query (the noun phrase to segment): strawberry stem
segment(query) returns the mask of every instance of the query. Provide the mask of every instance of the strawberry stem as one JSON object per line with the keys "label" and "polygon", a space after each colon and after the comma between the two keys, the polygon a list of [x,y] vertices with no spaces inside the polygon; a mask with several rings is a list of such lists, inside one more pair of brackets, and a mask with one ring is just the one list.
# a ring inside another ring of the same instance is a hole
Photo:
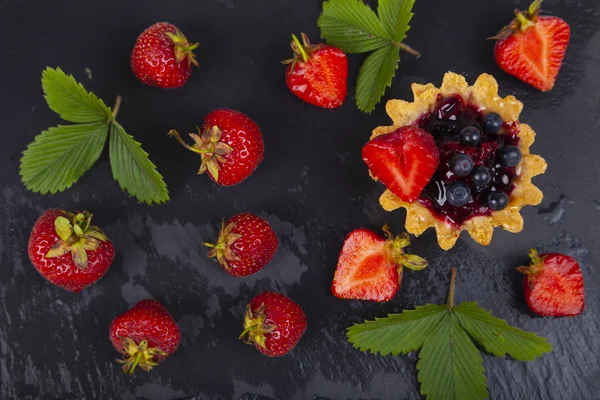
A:
{"label": "strawberry stem", "polygon": [[168,132],[168,136],[171,136],[176,138],[176,140],[186,148],[191,151],[199,154],[208,153],[214,153],[214,149],[199,149],[189,145],[182,139],[178,131],[172,129]]}
{"label": "strawberry stem", "polygon": [[295,34],[292,34],[292,38],[298,49],[298,50],[302,56],[303,61],[306,62],[308,61],[308,56],[303,46]]}
{"label": "strawberry stem", "polygon": [[119,94],[116,98],[115,103],[112,108],[112,112],[113,120],[115,120],[117,116],[121,105],[122,99],[122,98]]}
{"label": "strawberry stem", "polygon": [[206,242],[203,242],[203,245],[207,247],[216,249],[220,250],[224,250],[226,247],[227,246],[223,243],[219,243],[215,244]]}
{"label": "strawberry stem", "polygon": [[448,300],[447,305],[448,303],[448,309],[451,310],[454,306],[455,283],[456,273],[456,267],[451,267],[451,276]]}
{"label": "strawberry stem", "polygon": [[142,354],[143,356],[143,351],[138,351],[135,357],[135,359],[130,368],[128,372],[128,374],[132,375],[136,367],[137,367],[141,360]]}

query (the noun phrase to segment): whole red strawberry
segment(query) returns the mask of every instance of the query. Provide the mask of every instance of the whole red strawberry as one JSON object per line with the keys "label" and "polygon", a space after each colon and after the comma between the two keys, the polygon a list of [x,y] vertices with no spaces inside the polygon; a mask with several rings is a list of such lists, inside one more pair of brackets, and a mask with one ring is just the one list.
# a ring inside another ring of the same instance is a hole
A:
{"label": "whole red strawberry", "polygon": [[519,267],[518,271],[525,274],[524,285],[525,298],[530,309],[541,316],[574,316],[583,312],[585,303],[584,294],[584,283],[582,273],[578,262],[570,256],[557,253],[538,254],[535,249],[531,249],[530,254],[532,265]]}
{"label": "whole red strawberry", "polygon": [[289,89],[299,98],[310,104],[324,108],[338,108],[344,103],[347,91],[348,63],[346,54],[341,50],[335,47],[323,44],[311,45],[307,36],[302,32],[303,45],[294,34],[291,46],[294,53],[294,58],[283,62],[288,65],[286,73],[286,83]]}
{"label": "whole red strawberry", "polygon": [[128,374],[132,374],[137,366],[148,372],[176,350],[180,342],[180,330],[167,309],[160,302],[153,300],[142,300],[129,310],[114,319],[109,328],[109,336],[114,348],[125,356],[117,361],[123,364],[123,371]]}
{"label": "whole red strawberry", "polygon": [[241,182],[252,174],[264,157],[264,143],[260,129],[254,121],[243,113],[228,109],[216,109],[207,115],[203,125],[198,134],[192,133],[188,134],[194,141],[193,145],[186,144],[176,130],[170,130],[169,135],[173,136],[184,146],[191,151],[201,155],[201,164],[198,175],[207,171],[210,178],[215,182],[223,186],[232,186]]}
{"label": "whole red strawberry", "polygon": [[306,330],[307,324],[306,317],[300,306],[282,294],[271,292],[265,292],[252,299],[247,307],[244,319],[244,330],[240,336],[247,344],[253,344],[258,351],[267,356],[274,357],[285,355],[295,347]]}
{"label": "whole red strawberry", "polygon": [[198,47],[198,43],[190,44],[184,35],[175,25],[165,22],[158,22],[144,30],[137,39],[131,54],[131,68],[136,77],[143,83],[149,86],[157,86],[161,88],[179,88],[186,83],[191,73],[192,65],[199,66],[192,51]]}
{"label": "whole red strawberry", "polygon": [[54,284],[75,292],[87,287],[99,280],[108,270],[114,258],[114,248],[111,242],[98,227],[90,225],[93,216],[86,211],[79,213],[72,213],[58,209],[51,209],[44,212],[34,225],[29,240],[28,251],[31,262],[41,275]]}
{"label": "whole red strawberry", "polygon": [[362,156],[373,178],[382,182],[394,194],[403,201],[410,203],[417,199],[437,169],[439,162],[439,153],[432,135],[415,126],[407,126],[390,133],[377,136],[366,144],[362,150]]}
{"label": "whole red strawberry", "polygon": [[208,252],[208,257],[216,257],[220,265],[230,274],[234,276],[248,276],[261,270],[274,256],[278,246],[278,240],[267,221],[251,213],[243,213],[232,217],[223,224],[216,244],[203,243],[207,246],[213,248]]}
{"label": "whole red strawberry", "polygon": [[404,233],[394,238],[391,234],[387,226],[384,226],[385,238],[363,227],[350,232],[346,238],[340,254],[332,286],[332,292],[336,297],[347,299],[369,300],[380,302],[387,301],[393,298],[399,289],[402,278],[402,266],[415,270],[419,270],[424,268],[428,265],[426,260],[418,256],[410,254],[405,254],[403,250],[410,242],[408,233]]}
{"label": "whole red strawberry", "polygon": [[529,7],[526,12],[515,10],[516,18],[494,38],[498,40],[495,46],[494,53],[497,64],[505,71],[542,91],[548,91],[552,89],[562,64],[570,38],[570,26],[560,18],[552,16],[540,16],[539,13],[542,0],[535,0]]}

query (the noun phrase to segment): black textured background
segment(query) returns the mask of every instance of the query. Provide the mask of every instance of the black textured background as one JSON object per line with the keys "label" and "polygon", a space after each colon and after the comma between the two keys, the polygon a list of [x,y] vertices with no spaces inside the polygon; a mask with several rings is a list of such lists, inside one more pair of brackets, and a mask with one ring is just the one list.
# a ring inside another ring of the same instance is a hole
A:
{"label": "black textured background", "polygon": [[[493,62],[491,36],[511,18],[513,7],[526,8],[525,1],[418,0],[407,43],[424,53],[418,60],[404,54],[393,84],[384,97],[410,99],[410,82],[439,82],[447,69],[466,75],[471,83],[483,71],[497,77],[503,94],[513,94],[526,104],[522,117],[539,133],[533,150],[548,159],[548,172],[534,181],[546,193],[542,206],[524,208],[525,230],[517,235],[497,230],[492,244],[485,249],[463,236],[451,252],[441,251],[431,230],[415,241],[412,250],[427,257],[432,265],[423,272],[406,271],[403,286],[396,298],[384,305],[335,299],[328,290],[345,233],[360,226],[376,228],[388,221],[396,232],[403,229],[404,212],[385,213],[376,201],[383,188],[370,179],[359,152],[375,126],[389,123],[381,104],[371,116],[357,111],[351,93],[341,110],[323,110],[303,103],[286,89],[281,61],[289,56],[289,34],[304,31],[316,40],[319,32],[316,23],[321,1],[263,0],[28,1],[0,0],[0,125],[2,141],[0,148],[0,399],[314,399],[419,399],[415,355],[384,358],[355,351],[345,340],[344,329],[354,322],[445,298],[450,265],[458,265],[457,300],[475,300],[512,324],[550,338],[555,351],[529,364],[484,355],[491,399],[600,399],[600,320],[597,264],[599,260],[600,76],[600,3],[596,0],[546,0],[544,9],[565,18],[572,26],[572,40],[555,89],[545,95],[504,74]],[[118,121],[143,144],[169,185],[171,202],[150,208],[128,197],[111,178],[107,153],[81,180],[65,193],[45,197],[27,191],[19,182],[18,165],[21,152],[39,131],[60,121],[43,101],[39,74],[46,65],[61,67],[110,104],[119,93],[124,99]],[[26,245],[30,229],[37,217],[48,207],[90,210],[117,248],[116,260],[104,279],[78,295],[54,287],[39,276],[27,258]],[[216,107],[230,107],[249,114],[262,127],[266,148],[265,160],[251,178],[236,187],[222,188],[195,174],[200,160],[165,135],[170,128],[191,132]],[[181,348],[155,371],[123,377],[108,337],[109,322],[140,299],[154,297],[168,306],[182,330]],[[527,250],[531,247],[570,254],[580,260],[585,278],[587,305],[584,314],[575,318],[538,318],[527,311],[516,266],[527,263]],[[160,19],[177,24],[190,39],[202,43],[197,52],[200,66],[183,89],[170,91],[148,88],[136,81],[129,68],[129,53],[139,32]],[[270,221],[282,243],[272,264],[247,280],[230,277],[206,257],[200,241],[214,238],[223,216],[244,211],[256,212]],[[296,350],[281,359],[268,359],[238,340],[244,307],[252,297],[267,288],[283,292],[301,304],[308,316],[309,328]],[[350,81],[353,86],[362,56],[350,56]]]}

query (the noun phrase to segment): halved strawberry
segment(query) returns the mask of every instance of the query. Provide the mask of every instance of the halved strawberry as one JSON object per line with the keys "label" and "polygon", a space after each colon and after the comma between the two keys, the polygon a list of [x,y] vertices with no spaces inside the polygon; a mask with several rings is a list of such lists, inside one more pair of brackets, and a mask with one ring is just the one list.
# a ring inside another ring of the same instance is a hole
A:
{"label": "halved strawberry", "polygon": [[539,16],[541,0],[535,0],[525,12],[515,10],[516,18],[493,39],[498,39],[495,46],[494,53],[497,64],[505,71],[542,91],[548,91],[552,89],[562,64],[570,38],[570,26],[560,18],[552,16]]}
{"label": "halved strawberry", "polygon": [[437,169],[439,162],[439,153],[432,135],[415,126],[401,127],[393,132],[378,136],[366,144],[362,150],[362,156],[373,178],[382,182],[390,190],[403,201],[410,203],[417,199]]}
{"label": "halved strawberry", "polygon": [[585,302],[584,293],[583,276],[578,262],[569,256],[558,253],[539,254],[535,249],[531,249],[530,254],[532,265],[519,267],[518,271],[525,274],[524,283],[525,298],[530,309],[537,314],[543,316],[574,316],[583,312]]}
{"label": "halved strawberry", "polygon": [[337,297],[347,299],[369,300],[381,302],[390,300],[394,297],[400,286],[402,275],[402,266],[415,270],[419,270],[427,267],[427,261],[418,256],[404,253],[402,249],[410,244],[409,234],[405,233],[393,238],[386,225],[384,228],[385,238],[367,229],[357,229],[349,233],[345,240],[338,262],[332,286],[332,292]]}

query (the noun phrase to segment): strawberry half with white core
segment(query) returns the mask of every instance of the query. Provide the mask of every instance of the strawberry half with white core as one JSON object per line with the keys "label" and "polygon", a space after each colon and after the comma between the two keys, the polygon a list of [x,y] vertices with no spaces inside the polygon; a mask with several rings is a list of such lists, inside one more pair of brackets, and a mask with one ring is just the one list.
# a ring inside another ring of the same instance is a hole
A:
{"label": "strawberry half with white core", "polygon": [[383,227],[385,238],[365,228],[353,230],[346,238],[339,259],[333,280],[332,291],[336,297],[347,299],[368,300],[380,302],[388,301],[394,297],[399,289],[401,283],[403,266],[413,270],[420,270],[425,268],[428,264],[426,260],[416,255],[404,253],[404,248],[410,244],[410,239],[407,232],[393,237],[387,225]]}
{"label": "strawberry half with white core", "polygon": [[401,200],[410,203],[417,199],[434,174],[439,165],[439,151],[431,134],[416,126],[406,126],[386,134],[380,135],[369,141],[362,149],[362,156],[373,178],[380,181]]}
{"label": "strawberry half with white core", "polygon": [[535,0],[526,11],[515,10],[516,18],[496,36],[491,39],[497,39],[494,51],[496,62],[503,70],[542,91],[548,91],[552,89],[562,64],[570,38],[570,27],[563,19],[553,16],[539,16],[542,0]]}

